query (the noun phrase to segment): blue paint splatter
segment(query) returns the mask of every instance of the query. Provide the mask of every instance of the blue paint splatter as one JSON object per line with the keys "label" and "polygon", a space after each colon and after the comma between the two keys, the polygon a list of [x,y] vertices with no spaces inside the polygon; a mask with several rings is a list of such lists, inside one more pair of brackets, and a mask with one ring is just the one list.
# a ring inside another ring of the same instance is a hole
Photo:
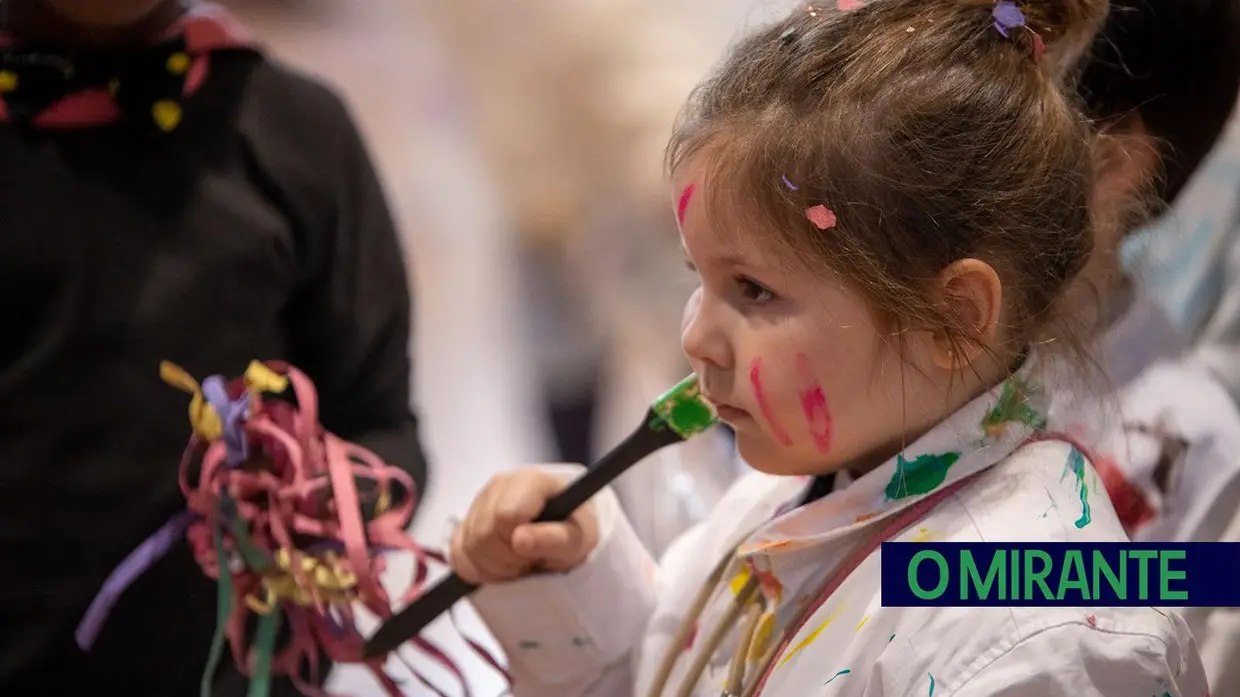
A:
{"label": "blue paint splatter", "polygon": [[929,697],[933,697],[935,685],[935,680],[933,674],[928,674],[930,680],[929,693]]}
{"label": "blue paint splatter", "polygon": [[823,685],[828,684],[837,678],[843,675],[851,674],[851,669],[843,669],[838,672],[825,682]]}
{"label": "blue paint splatter", "polygon": [[1088,488],[1085,481],[1084,472],[1085,459],[1083,454],[1077,448],[1072,448],[1066,463],[1064,472],[1061,476],[1061,483],[1070,471],[1077,477],[1079,493],[1083,511],[1081,517],[1075,522],[1075,526],[1079,529],[1084,527],[1091,522],[1091,509],[1088,500]]}

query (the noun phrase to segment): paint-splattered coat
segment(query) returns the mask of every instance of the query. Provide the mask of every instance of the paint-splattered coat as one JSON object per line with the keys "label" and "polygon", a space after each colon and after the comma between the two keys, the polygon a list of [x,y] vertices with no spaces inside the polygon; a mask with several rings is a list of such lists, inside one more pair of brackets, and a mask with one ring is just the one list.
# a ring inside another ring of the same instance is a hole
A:
{"label": "paint-splattered coat", "polygon": [[[483,589],[474,598],[475,606],[508,653],[517,697],[638,697],[646,695],[666,651],[680,654],[663,694],[672,696],[736,591],[754,573],[771,609],[752,633],[751,660],[772,649],[806,603],[856,546],[922,499],[974,473],[978,475],[894,538],[906,541],[1122,541],[1127,538],[1092,469],[1078,451],[1062,441],[1026,442],[1041,426],[1045,395],[1024,374],[982,395],[886,464],[826,497],[799,507],[809,481],[755,474],[739,480],[705,524],[685,534],[657,566],[636,540],[613,498],[604,495],[599,506],[603,532],[599,546],[584,565],[565,575],[535,577]],[[1121,697],[1206,696],[1205,675],[1188,629],[1179,615],[1151,608],[882,608],[879,584],[880,552],[870,553],[775,656],[762,695],[788,697],[1064,695]],[[710,572],[731,549],[737,554],[688,641],[673,648],[670,641]],[[695,697],[720,696],[742,631],[732,626],[692,692]],[[747,670],[746,683],[757,678],[756,660]]]}

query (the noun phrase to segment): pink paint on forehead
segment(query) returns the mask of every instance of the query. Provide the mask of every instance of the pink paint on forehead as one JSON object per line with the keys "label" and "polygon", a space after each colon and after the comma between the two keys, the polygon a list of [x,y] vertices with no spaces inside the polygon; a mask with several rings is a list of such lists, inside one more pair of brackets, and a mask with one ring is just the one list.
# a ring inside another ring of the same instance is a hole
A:
{"label": "pink paint on forehead", "polygon": [[792,446],[792,440],[786,431],[776,419],[772,406],[763,389],[761,370],[762,363],[761,358],[756,358],[751,362],[750,373],[750,380],[752,385],[754,396],[764,417],[768,423],[775,438],[785,446]]}
{"label": "pink paint on forehead", "polygon": [[828,408],[824,390],[815,378],[807,356],[798,353],[797,360],[797,371],[804,386],[801,391],[802,406],[811,436],[819,452],[824,453],[828,452],[831,446],[833,427],[833,420]]}
{"label": "pink paint on forehead", "polygon": [[696,189],[695,184],[691,183],[683,190],[679,198],[677,210],[677,219],[679,224],[683,225],[687,208]]}

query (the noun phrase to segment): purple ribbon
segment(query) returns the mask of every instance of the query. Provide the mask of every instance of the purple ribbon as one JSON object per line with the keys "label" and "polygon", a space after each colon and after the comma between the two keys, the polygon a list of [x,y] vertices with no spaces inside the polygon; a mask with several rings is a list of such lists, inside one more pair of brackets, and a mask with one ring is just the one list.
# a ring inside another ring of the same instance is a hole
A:
{"label": "purple ribbon", "polygon": [[229,399],[224,379],[219,374],[205,379],[202,386],[203,395],[219,415],[222,423],[222,437],[226,447],[226,460],[229,465],[235,467],[244,462],[248,456],[248,444],[242,421],[248,414],[249,400],[248,390],[235,400]]}
{"label": "purple ribbon", "polygon": [[1025,17],[1016,4],[1010,0],[1000,0],[992,12],[993,24],[997,31],[1006,38],[1010,38],[1009,30],[1025,26]]}
{"label": "purple ribbon", "polygon": [[142,574],[169,551],[196,516],[187,510],[175,516],[128,555],[110,575],[88,609],[76,630],[75,635],[78,646],[85,651],[90,650],[116,602],[124,591]]}

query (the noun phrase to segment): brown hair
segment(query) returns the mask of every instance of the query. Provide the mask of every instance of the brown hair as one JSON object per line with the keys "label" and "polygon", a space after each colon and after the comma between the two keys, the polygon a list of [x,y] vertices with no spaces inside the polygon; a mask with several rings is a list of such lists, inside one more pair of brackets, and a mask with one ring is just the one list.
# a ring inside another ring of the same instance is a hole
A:
{"label": "brown hair", "polygon": [[[961,258],[979,258],[994,266],[1004,283],[1005,327],[1017,351],[1044,327],[1056,298],[1083,266],[1092,245],[1089,203],[1092,184],[1090,127],[1081,114],[1071,79],[1073,70],[1105,14],[1106,0],[1042,0],[1021,5],[1027,24],[1002,35],[993,24],[991,2],[966,0],[878,0],[849,12],[809,5],[742,41],[691,97],[668,147],[668,165],[673,170],[700,153],[706,158],[707,206],[713,224],[768,231],[801,261],[836,272],[864,293],[880,316],[895,328],[941,331],[956,343],[978,339],[938,298],[931,285],[943,269]],[[837,215],[838,226],[820,231],[805,216],[806,209],[822,203]]]}

